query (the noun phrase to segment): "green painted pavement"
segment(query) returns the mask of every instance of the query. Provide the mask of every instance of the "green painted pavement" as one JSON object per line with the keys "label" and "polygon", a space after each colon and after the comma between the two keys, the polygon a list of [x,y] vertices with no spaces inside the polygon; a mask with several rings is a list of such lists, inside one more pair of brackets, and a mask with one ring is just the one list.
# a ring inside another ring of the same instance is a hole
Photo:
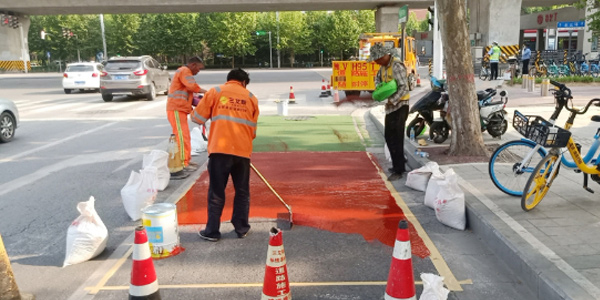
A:
{"label": "green painted pavement", "polygon": [[365,147],[361,142],[360,138],[356,131],[352,116],[260,116],[258,122],[257,136],[254,142],[254,152],[274,152],[297,151],[366,151]]}

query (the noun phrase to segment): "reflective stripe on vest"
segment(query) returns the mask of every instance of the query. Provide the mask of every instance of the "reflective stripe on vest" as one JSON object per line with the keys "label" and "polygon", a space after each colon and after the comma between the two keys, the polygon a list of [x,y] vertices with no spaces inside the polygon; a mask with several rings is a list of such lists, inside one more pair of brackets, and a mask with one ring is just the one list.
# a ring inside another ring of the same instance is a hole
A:
{"label": "reflective stripe on vest", "polygon": [[256,127],[256,123],[252,122],[252,121],[227,115],[217,115],[212,117],[212,121],[225,120],[230,121],[241,124],[253,127]]}

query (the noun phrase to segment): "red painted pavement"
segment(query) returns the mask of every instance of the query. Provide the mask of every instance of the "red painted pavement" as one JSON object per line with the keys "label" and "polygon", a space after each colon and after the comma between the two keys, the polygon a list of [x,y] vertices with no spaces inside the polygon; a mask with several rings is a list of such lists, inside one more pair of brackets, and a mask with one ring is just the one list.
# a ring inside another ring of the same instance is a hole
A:
{"label": "red painted pavement", "polygon": [[[376,167],[365,152],[253,152],[252,163],[284,200],[292,207],[294,224],[312,227],[339,233],[359,233],[368,241],[376,240],[393,247],[399,221],[405,217],[387,188]],[[208,182],[208,173],[205,171],[189,191],[177,204],[179,224],[205,224],[207,216],[206,209]],[[250,189],[251,195],[250,218],[277,218],[277,214],[288,212],[285,208],[255,173],[251,171]],[[409,223],[411,247],[413,254],[423,258],[431,254],[414,229],[413,225]],[[222,220],[230,220],[234,190],[230,179],[226,194],[226,203]]]}

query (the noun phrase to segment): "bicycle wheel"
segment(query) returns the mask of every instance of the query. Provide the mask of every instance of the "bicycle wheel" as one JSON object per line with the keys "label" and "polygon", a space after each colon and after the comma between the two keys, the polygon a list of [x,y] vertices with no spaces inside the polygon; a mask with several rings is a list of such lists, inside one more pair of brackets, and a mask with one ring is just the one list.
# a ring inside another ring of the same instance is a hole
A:
{"label": "bicycle wheel", "polygon": [[483,68],[480,70],[479,77],[480,79],[485,81],[487,79],[488,75],[489,72],[487,68]]}
{"label": "bicycle wheel", "polygon": [[[542,200],[548,191],[560,168],[559,156],[555,154],[548,154],[540,161],[529,178],[529,179],[523,191],[523,194],[521,198],[521,206],[524,211],[529,211],[536,207]],[[554,177],[550,178],[549,177],[552,172],[552,168],[554,165],[558,168],[554,174]]]}
{"label": "bicycle wheel", "polygon": [[492,181],[498,189],[507,194],[513,196],[522,196],[527,181],[534,168],[545,155],[543,148],[539,148],[527,162],[523,160],[535,147],[535,143],[522,140],[514,140],[503,144],[496,149],[492,155],[488,164],[488,171]]}

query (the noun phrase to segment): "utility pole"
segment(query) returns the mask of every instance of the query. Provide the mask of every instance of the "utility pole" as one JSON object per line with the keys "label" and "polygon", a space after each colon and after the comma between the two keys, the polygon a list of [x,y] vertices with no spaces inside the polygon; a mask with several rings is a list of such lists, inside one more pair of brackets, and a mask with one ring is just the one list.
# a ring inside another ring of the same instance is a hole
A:
{"label": "utility pole", "polygon": [[103,54],[103,58],[104,60],[108,60],[107,47],[106,45],[105,32],[103,17],[103,14],[100,14],[101,33],[102,37],[103,45],[103,49],[104,53]]}
{"label": "utility pole", "polygon": [[278,70],[281,66],[280,65],[281,63],[280,56],[279,41],[280,43],[279,34],[279,13],[280,12],[276,11],[276,15],[277,29],[277,56]]}
{"label": "utility pole", "polygon": [[270,60],[269,65],[271,69],[273,68],[272,63],[273,65],[272,50],[272,44],[271,35],[271,31],[268,32],[269,36],[269,44],[270,56]]}

